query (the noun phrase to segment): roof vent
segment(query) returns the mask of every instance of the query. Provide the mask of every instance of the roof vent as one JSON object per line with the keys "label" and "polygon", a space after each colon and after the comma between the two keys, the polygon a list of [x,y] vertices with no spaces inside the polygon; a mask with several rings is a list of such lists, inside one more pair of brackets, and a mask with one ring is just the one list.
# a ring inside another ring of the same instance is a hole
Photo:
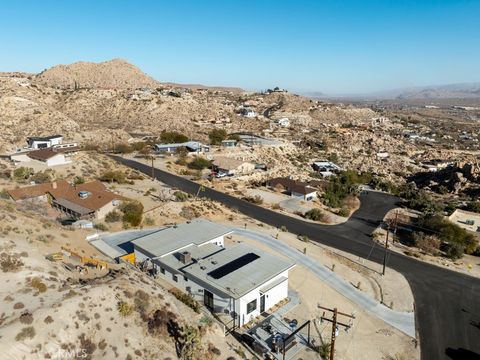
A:
{"label": "roof vent", "polygon": [[206,267],[202,265],[203,266],[200,266],[201,271],[202,270],[206,270]]}
{"label": "roof vent", "polygon": [[210,262],[214,265],[218,264],[219,263],[215,260],[213,260]]}
{"label": "roof vent", "polygon": [[78,196],[83,199],[88,198],[91,194],[90,192],[86,191],[79,191]]}
{"label": "roof vent", "polygon": [[192,260],[191,253],[187,251],[185,251],[180,253],[180,260],[183,264],[187,264],[191,263]]}

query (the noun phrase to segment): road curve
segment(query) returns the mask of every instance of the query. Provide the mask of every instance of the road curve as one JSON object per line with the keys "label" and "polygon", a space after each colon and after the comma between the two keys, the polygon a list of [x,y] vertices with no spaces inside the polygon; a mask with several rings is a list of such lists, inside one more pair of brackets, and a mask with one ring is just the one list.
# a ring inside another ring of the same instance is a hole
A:
{"label": "road curve", "polygon": [[[391,251],[388,262],[388,266],[402,273],[410,284],[415,300],[415,314],[421,348],[421,357],[425,360],[433,359],[480,360],[480,279],[422,262]],[[361,197],[361,207],[346,223],[333,226],[315,224],[275,212],[207,187],[199,195],[224,204],[248,216],[276,227],[284,226],[292,233],[307,235],[311,240],[345,251],[363,258],[367,258],[380,264],[383,258],[383,250],[378,247],[372,247],[371,232],[382,220],[386,212],[395,207],[396,197],[373,192]],[[153,173],[157,179],[166,184],[195,195],[199,189],[199,184],[156,168]],[[151,167],[133,160],[111,155],[112,158],[123,164],[151,176]]]}

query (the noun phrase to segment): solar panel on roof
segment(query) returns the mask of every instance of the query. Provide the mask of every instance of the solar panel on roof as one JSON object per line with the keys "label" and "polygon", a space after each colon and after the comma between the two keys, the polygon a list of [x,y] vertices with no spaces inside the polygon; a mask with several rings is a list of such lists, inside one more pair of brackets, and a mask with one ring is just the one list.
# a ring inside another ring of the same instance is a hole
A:
{"label": "solar panel on roof", "polygon": [[207,274],[217,280],[233,272],[261,257],[254,253],[248,253],[236,259],[227,263],[212,271]]}

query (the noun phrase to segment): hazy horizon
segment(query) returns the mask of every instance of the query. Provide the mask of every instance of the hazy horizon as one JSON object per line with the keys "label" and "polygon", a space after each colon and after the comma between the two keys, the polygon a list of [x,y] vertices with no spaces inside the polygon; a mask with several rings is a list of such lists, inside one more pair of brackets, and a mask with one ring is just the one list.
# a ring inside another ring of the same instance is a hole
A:
{"label": "hazy horizon", "polygon": [[277,86],[301,93],[320,92],[329,95],[366,94],[404,88],[477,82],[472,76],[478,71],[480,48],[473,46],[480,35],[480,27],[476,25],[480,3],[472,1],[404,1],[400,3],[392,1],[341,2],[329,1],[278,2],[270,1],[221,2],[217,1],[196,2],[186,1],[180,4],[145,1],[130,3],[103,1],[62,2],[50,0],[40,2],[28,1],[5,4],[0,15],[0,40],[4,51],[0,60],[0,71],[39,72],[48,67],[80,61],[103,61],[120,57],[130,62],[159,81],[237,87],[249,90],[259,90]]}

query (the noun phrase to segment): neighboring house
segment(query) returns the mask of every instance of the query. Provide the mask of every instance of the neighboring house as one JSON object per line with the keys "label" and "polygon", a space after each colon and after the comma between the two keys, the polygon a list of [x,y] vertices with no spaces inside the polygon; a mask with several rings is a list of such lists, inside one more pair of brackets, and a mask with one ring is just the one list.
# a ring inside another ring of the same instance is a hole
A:
{"label": "neighboring house", "polygon": [[282,118],[277,121],[277,123],[278,125],[284,127],[289,127],[290,125],[290,120],[287,118]]}
{"label": "neighboring house", "polygon": [[237,143],[237,141],[232,139],[228,139],[226,140],[222,140],[221,145],[224,147],[235,147]]}
{"label": "neighboring house", "polygon": [[48,148],[53,146],[56,145],[62,144],[63,140],[63,136],[61,135],[51,135],[53,136],[41,137],[31,137],[27,138],[27,144],[29,149],[35,149]]}
{"label": "neighboring house", "polygon": [[385,160],[389,158],[389,153],[385,151],[381,151],[376,153],[376,158],[379,160]]}
{"label": "neighboring house", "polygon": [[29,199],[33,199],[43,201],[49,201],[52,206],[66,215],[70,218],[75,219],[86,218],[103,219],[107,213],[115,209],[121,202],[127,200],[124,197],[107,190],[103,184],[99,181],[94,181],[74,186],[63,180],[50,183],[41,184],[10,190],[8,192],[11,198],[16,201]]}
{"label": "neighboring house", "polygon": [[173,153],[177,151],[178,149],[182,148],[186,148],[188,152],[209,152],[210,149],[208,145],[205,145],[197,141],[190,141],[182,143],[162,144],[155,144],[154,148],[156,152],[162,152]]}
{"label": "neighboring house", "polygon": [[308,183],[297,181],[287,178],[275,178],[267,182],[267,186],[275,190],[281,190],[287,192],[291,197],[300,198],[309,201],[315,199],[317,196],[317,189],[311,187]]}
{"label": "neighboring house", "polygon": [[28,152],[27,156],[31,159],[43,162],[49,167],[54,166],[65,165],[73,162],[69,159],[67,159],[64,153],[56,151],[56,149],[52,148],[46,148]]}
{"label": "neighboring house", "polygon": [[335,173],[343,170],[341,167],[334,163],[330,161],[324,160],[317,160],[319,161],[314,161],[312,164],[312,168],[319,173],[323,177],[329,177],[334,175]]}
{"label": "neighboring house", "polygon": [[249,108],[245,108],[243,109],[242,110],[242,115],[245,117],[249,118],[253,118],[257,116],[256,112]]}
{"label": "neighboring house", "polygon": [[87,218],[91,218],[99,220],[104,218],[108,213],[112,211],[124,201],[127,199],[108,190],[100,181],[93,181],[75,186],[68,186],[67,188],[50,190],[49,193],[52,198],[52,206],[69,217],[74,219]]}
{"label": "neighboring house", "polygon": [[231,229],[205,220],[198,219],[190,222],[152,232],[143,236],[133,235],[132,240],[136,262],[148,264],[155,274],[191,296],[215,313],[231,316],[237,326],[242,326],[288,297],[288,272],[296,265],[293,261],[278,257],[252,247],[242,244],[228,248],[224,248],[224,236],[231,234]]}
{"label": "neighboring house", "polygon": [[468,231],[479,233],[480,231],[480,214],[473,212],[466,211],[464,210],[456,209],[447,219],[451,222],[463,228]]}
{"label": "neighboring house", "polygon": [[248,162],[231,158],[223,157],[218,157],[213,160],[212,165],[214,171],[218,173],[224,173],[228,175],[239,175],[251,173],[255,170],[255,164]]}

